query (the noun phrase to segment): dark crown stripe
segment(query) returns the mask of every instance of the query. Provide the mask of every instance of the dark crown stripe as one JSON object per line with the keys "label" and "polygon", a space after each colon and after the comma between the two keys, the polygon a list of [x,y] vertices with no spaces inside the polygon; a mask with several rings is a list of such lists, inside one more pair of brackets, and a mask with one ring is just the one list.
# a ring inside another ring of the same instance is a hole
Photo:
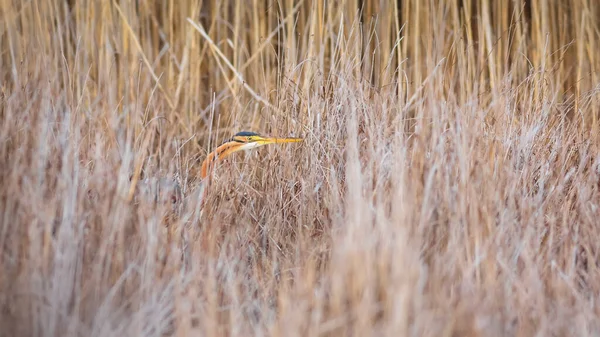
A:
{"label": "dark crown stripe", "polygon": [[238,132],[238,133],[234,135],[234,137],[237,136],[258,136],[259,134],[254,132],[246,131],[241,131],[243,132]]}

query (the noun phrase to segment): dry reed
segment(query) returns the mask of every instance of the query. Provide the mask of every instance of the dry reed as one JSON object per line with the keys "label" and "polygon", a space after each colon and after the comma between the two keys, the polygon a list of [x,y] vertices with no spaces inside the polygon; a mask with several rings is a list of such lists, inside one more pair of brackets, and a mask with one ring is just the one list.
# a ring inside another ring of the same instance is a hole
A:
{"label": "dry reed", "polygon": [[[273,336],[592,336],[600,334],[598,298],[600,291],[600,178],[599,135],[600,6],[593,0],[543,1],[356,1],[116,1],[0,0],[0,336],[222,336],[268,335]],[[282,136],[301,135],[307,140],[300,146],[271,147],[235,156],[219,166],[202,214],[193,199],[202,158],[220,142],[241,129]],[[189,202],[175,206],[149,198],[130,198],[141,182],[175,178]]]}

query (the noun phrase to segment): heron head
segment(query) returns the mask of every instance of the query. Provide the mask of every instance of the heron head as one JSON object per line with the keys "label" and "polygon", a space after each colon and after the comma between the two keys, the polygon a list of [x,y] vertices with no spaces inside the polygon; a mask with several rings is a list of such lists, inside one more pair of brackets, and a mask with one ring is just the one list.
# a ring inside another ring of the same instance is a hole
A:
{"label": "heron head", "polygon": [[301,142],[304,139],[293,137],[284,137],[286,138],[264,136],[254,132],[246,131],[236,133],[231,139],[226,141],[213,152],[207,156],[202,166],[202,173],[201,171],[202,178],[206,177],[210,168],[215,161],[224,159],[226,157],[235,152],[252,149],[269,144],[275,144]]}
{"label": "heron head", "polygon": [[236,152],[242,150],[246,150],[270,144],[300,142],[303,138],[285,137],[287,138],[269,137],[263,136],[257,133],[247,131],[243,131],[236,134],[230,139],[221,146],[226,145],[226,150],[230,153]]}

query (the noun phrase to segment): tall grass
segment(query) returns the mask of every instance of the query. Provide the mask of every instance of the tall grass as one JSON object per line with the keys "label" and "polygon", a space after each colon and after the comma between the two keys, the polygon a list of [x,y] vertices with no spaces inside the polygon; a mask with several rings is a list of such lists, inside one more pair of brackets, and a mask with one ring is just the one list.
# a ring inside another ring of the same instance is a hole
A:
{"label": "tall grass", "polygon": [[[0,336],[222,336],[344,336],[590,336],[600,334],[598,298],[600,291],[600,177],[599,134],[600,6],[593,0],[545,1],[260,1],[0,1]],[[233,157],[219,165],[201,211],[196,196],[201,159],[224,140],[242,129],[280,136],[304,136],[304,143],[269,147]],[[140,196],[138,184],[155,179],[177,180],[185,200],[175,205]]]}

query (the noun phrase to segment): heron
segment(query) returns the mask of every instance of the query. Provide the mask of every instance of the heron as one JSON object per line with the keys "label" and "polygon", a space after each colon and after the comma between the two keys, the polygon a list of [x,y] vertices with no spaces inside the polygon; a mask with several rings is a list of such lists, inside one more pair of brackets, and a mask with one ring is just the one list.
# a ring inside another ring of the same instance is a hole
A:
{"label": "heron", "polygon": [[197,195],[201,195],[200,203],[202,204],[207,194],[208,186],[211,182],[211,178],[214,167],[217,162],[238,151],[249,150],[271,144],[279,144],[300,142],[304,139],[295,137],[276,137],[264,136],[254,132],[248,131],[237,132],[232,138],[227,140],[219,146],[212,152],[208,154],[202,164],[200,174],[201,184]]}
{"label": "heron", "polygon": [[[303,138],[291,137],[273,137],[261,135],[255,132],[247,131],[237,132],[232,138],[225,141],[213,151],[207,155],[202,163],[200,171],[200,185],[196,191],[192,194],[196,197],[201,197],[200,202],[205,198],[214,168],[216,163],[236,152],[253,149],[270,144],[294,143],[303,141]],[[160,199],[174,204],[179,202],[182,196],[179,184],[173,179],[164,179],[146,179],[140,182],[145,190],[149,190],[156,200]]]}
{"label": "heron", "polygon": [[237,133],[231,138],[226,141],[207,156],[203,162],[201,168],[201,179],[204,180],[208,178],[210,180],[209,174],[210,175],[214,167],[215,163],[236,152],[244,150],[248,150],[271,144],[276,144],[300,142],[304,139],[300,138],[292,137],[279,138],[281,137],[271,137],[263,136],[257,133],[248,131],[243,131]]}

